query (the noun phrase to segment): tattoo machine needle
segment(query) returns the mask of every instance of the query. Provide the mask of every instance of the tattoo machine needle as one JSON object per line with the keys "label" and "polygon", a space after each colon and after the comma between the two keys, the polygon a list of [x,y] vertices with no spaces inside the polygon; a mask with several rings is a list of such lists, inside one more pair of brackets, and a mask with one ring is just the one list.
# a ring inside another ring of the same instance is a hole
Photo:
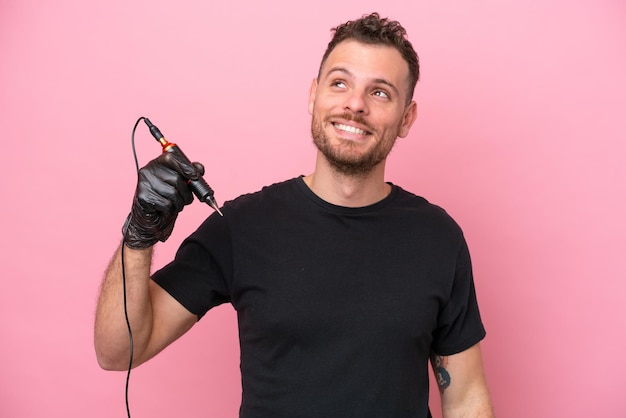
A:
{"label": "tattoo machine needle", "polygon": [[[207,203],[210,206],[221,216],[223,216],[214,197],[214,192],[202,176],[195,180],[189,180],[189,185],[192,191],[200,201]],[[175,153],[178,157],[182,157],[187,162],[191,165],[190,161],[176,144],[168,142],[157,127],[151,123],[149,119],[144,117],[144,121],[149,128],[151,134],[162,146],[163,152]]]}

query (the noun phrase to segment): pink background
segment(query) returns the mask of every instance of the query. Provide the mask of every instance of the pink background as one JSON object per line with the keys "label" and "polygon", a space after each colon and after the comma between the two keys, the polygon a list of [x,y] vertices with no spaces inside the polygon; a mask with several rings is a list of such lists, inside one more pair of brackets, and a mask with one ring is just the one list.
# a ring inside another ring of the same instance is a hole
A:
{"label": "pink background", "polygon": [[[280,180],[312,171],[315,152],[310,139],[306,97],[333,25],[375,10],[403,22],[420,56],[423,74],[417,92],[420,114],[408,138],[400,140],[390,158],[387,178],[445,207],[464,228],[473,255],[477,288],[488,336],[483,345],[487,376],[498,417],[626,417],[624,386],[626,342],[625,312],[626,114],[626,6],[622,0],[574,1],[348,1],[322,0],[311,2],[110,1],[106,2],[7,0],[0,1],[0,126],[3,136],[0,225],[3,234],[0,269],[0,417],[125,417],[124,374],[99,370],[92,345],[92,327],[98,286],[110,256],[120,240],[120,227],[129,209],[135,181],[130,142],[131,129],[138,116],[147,116],[193,159],[206,163],[208,179],[220,202]],[[133,417],[236,417],[239,400],[238,350],[235,314],[229,305],[213,311],[186,336],[131,375],[130,398]],[[186,235],[211,211],[197,203],[184,211],[169,242],[159,246],[154,267],[163,266]],[[137,134],[138,155],[142,164],[160,153],[143,124]]]}

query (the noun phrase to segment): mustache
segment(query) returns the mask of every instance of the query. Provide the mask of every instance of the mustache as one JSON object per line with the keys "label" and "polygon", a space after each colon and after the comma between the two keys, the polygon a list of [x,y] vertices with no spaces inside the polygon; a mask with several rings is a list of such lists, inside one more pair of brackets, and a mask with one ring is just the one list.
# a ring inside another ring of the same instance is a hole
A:
{"label": "mustache", "polygon": [[364,118],[359,115],[357,115],[350,113],[342,113],[340,114],[335,114],[327,116],[324,120],[324,122],[328,122],[332,119],[336,119],[338,118],[357,123],[365,127],[368,132],[374,132],[374,128],[370,126]]}

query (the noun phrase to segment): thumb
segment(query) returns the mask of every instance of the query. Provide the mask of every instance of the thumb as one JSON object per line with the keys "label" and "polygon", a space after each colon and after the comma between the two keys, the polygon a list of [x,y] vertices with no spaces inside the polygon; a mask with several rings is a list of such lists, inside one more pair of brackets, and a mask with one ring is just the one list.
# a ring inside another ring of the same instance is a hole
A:
{"label": "thumb", "polygon": [[180,150],[178,147],[174,147],[163,153],[160,158],[162,158],[163,163],[167,166],[180,174],[184,177],[189,180],[196,180],[200,175],[196,168]]}
{"label": "thumb", "polygon": [[192,165],[193,165],[197,172],[199,177],[204,175],[205,174],[205,170],[204,165],[198,162],[193,162]]}

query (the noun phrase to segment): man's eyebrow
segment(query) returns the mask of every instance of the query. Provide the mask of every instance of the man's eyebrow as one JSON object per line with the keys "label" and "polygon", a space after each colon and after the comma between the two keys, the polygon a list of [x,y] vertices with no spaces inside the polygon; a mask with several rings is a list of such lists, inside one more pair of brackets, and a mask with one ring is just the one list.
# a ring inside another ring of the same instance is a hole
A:
{"label": "man's eyebrow", "polygon": [[399,96],[399,92],[395,85],[389,81],[385,79],[374,79],[373,81],[378,84],[382,84],[387,86],[391,88],[397,96],[398,94]]}
{"label": "man's eyebrow", "polygon": [[[395,94],[399,94],[398,90],[394,84],[388,80],[381,78],[376,78],[371,81],[376,84],[382,84],[387,86],[393,90]],[[343,73],[349,76],[354,76],[346,67],[337,67],[333,67],[328,70],[325,75],[328,76],[335,72]]]}
{"label": "man's eyebrow", "polygon": [[327,76],[333,73],[334,72],[340,72],[350,76],[352,76],[352,74],[349,70],[344,67],[332,67],[327,71],[325,75]]}

